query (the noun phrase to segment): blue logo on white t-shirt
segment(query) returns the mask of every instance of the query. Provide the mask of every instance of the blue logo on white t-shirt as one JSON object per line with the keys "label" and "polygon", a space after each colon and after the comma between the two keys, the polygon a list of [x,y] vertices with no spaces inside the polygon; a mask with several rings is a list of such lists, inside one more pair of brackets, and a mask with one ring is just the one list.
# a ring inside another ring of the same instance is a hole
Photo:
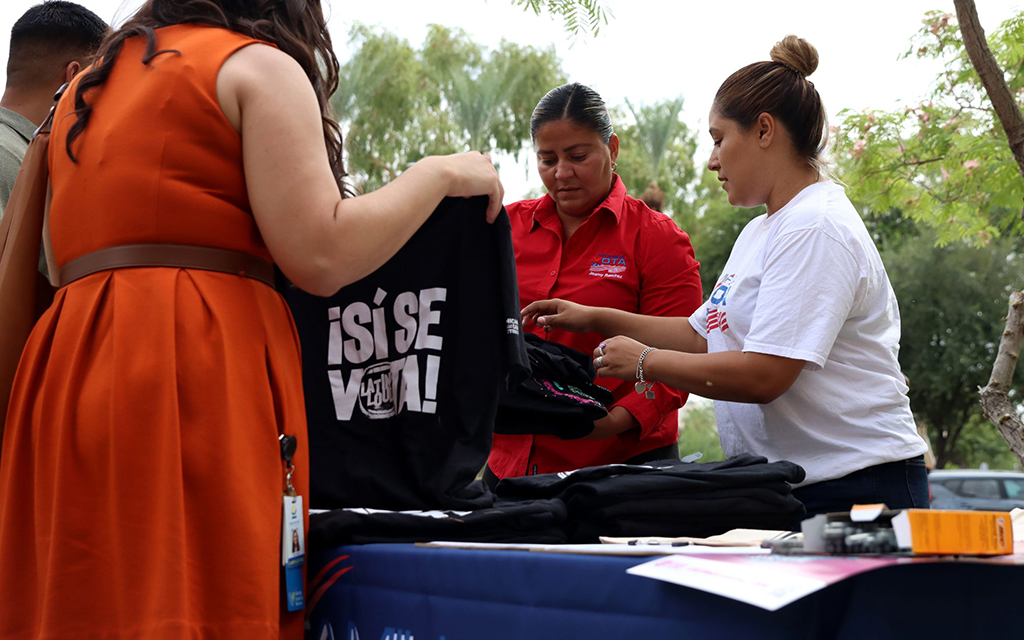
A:
{"label": "blue logo on white t-shirt", "polygon": [[717,328],[723,332],[727,330],[728,326],[725,309],[727,292],[735,279],[735,274],[729,274],[720,282],[716,286],[708,302],[707,332]]}
{"label": "blue logo on white t-shirt", "polygon": [[721,306],[726,306],[726,295],[731,285],[735,278],[735,274],[729,274],[720,282],[716,286],[709,300],[710,304]]}

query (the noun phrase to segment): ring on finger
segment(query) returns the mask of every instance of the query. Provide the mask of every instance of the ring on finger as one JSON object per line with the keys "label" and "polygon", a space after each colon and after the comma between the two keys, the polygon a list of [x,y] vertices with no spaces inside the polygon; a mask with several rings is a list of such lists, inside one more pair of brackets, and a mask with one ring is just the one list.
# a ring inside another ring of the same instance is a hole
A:
{"label": "ring on finger", "polygon": [[604,349],[606,345],[606,342],[603,342],[599,344],[598,348],[600,355],[604,356]]}
{"label": "ring on finger", "polygon": [[595,362],[595,366],[598,370],[604,366],[603,363],[603,356],[599,356],[596,360]]}

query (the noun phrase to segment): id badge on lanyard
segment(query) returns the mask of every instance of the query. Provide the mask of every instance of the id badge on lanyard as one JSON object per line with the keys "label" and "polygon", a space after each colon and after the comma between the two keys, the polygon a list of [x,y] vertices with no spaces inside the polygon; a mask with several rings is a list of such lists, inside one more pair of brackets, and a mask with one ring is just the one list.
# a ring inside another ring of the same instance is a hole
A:
{"label": "id badge on lanyard", "polygon": [[280,439],[282,450],[282,456],[287,466],[286,487],[283,498],[282,539],[282,567],[287,610],[291,612],[303,610],[304,606],[304,585],[302,569],[305,559],[305,544],[302,497],[297,494],[291,482],[291,477],[295,467],[290,463],[296,447],[296,439],[292,436],[281,435]]}

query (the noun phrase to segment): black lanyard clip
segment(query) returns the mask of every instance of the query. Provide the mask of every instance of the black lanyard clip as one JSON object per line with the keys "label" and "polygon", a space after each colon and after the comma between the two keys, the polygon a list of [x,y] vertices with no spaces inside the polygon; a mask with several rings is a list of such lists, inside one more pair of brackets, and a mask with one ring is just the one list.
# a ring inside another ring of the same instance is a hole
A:
{"label": "black lanyard clip", "polygon": [[281,455],[283,460],[290,465],[292,459],[297,449],[297,438],[291,435],[281,434],[279,438],[281,449]]}

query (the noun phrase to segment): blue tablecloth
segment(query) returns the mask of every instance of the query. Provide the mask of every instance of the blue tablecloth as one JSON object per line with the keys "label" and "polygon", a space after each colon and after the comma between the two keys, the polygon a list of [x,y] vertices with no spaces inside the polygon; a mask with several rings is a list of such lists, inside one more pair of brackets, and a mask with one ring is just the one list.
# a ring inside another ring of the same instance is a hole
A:
{"label": "blue tablecloth", "polygon": [[669,638],[775,639],[816,638],[860,639],[973,638],[1014,638],[1024,633],[1018,614],[1024,593],[1024,566],[954,562],[912,564],[879,569],[855,576],[773,612],[701,591],[626,574],[626,570],[651,558],[425,548],[402,543],[341,547],[312,556],[309,570],[310,638],[317,640],[530,640]]}

